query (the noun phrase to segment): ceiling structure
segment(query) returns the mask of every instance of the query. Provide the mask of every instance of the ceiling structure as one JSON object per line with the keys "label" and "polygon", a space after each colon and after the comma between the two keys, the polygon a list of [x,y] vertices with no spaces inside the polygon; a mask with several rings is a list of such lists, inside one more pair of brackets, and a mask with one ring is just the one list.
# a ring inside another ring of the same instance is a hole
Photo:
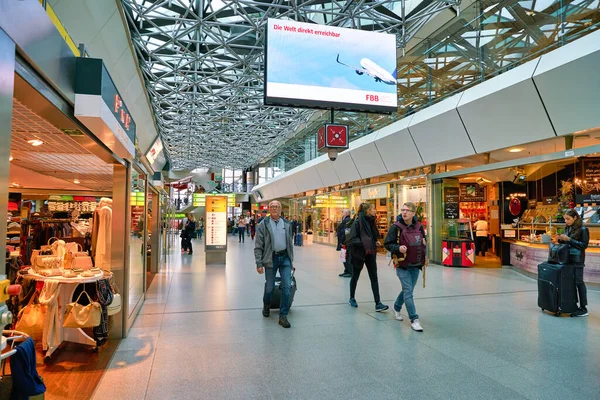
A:
{"label": "ceiling structure", "polygon": [[174,171],[206,167],[244,168],[252,166],[278,151],[307,126],[315,110],[263,106],[263,75],[265,26],[268,18],[290,19],[305,22],[396,34],[398,47],[402,48],[427,22],[443,9],[457,6],[461,0],[305,0],[122,0],[132,39],[160,133]]}
{"label": "ceiling structure", "polygon": [[[468,5],[463,1],[460,14],[407,52],[403,57],[399,54],[397,75],[398,81],[399,111],[391,116],[360,113],[339,113],[339,119],[350,126],[351,140],[361,137],[445,98],[563,45],[600,28],[600,2],[596,0],[477,0]],[[327,119],[328,114],[315,119],[272,157],[271,165],[284,172],[318,156],[314,144],[316,128]]]}
{"label": "ceiling structure", "polygon": [[[111,191],[113,184],[113,165],[107,163],[82,146],[77,141],[17,100],[13,98],[12,130],[11,147],[11,184],[17,184],[19,188],[52,188],[57,189]],[[37,139],[44,143],[35,147],[27,141]],[[40,176],[51,177],[51,179],[40,179]],[[79,184],[74,183],[75,179],[79,180]],[[31,170],[35,173],[26,173]]]}

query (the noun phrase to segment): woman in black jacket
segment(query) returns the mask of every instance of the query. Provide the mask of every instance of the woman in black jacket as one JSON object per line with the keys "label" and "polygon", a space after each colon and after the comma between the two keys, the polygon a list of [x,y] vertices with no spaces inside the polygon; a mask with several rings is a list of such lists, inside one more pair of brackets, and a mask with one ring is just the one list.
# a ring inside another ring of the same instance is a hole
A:
{"label": "woman in black jacket", "polygon": [[564,234],[558,236],[559,243],[564,243],[569,245],[569,263],[574,264],[575,276],[575,281],[579,297],[579,309],[570,315],[573,317],[583,317],[588,316],[587,305],[587,292],[585,284],[583,280],[583,273],[585,258],[585,250],[588,246],[589,240],[589,231],[583,224],[580,216],[573,208],[564,214],[565,223],[566,225]]}
{"label": "woman in black jacket", "polygon": [[375,223],[376,211],[373,204],[364,202],[360,205],[357,217],[351,227],[348,240],[350,259],[353,271],[350,283],[350,295],[349,304],[353,307],[358,307],[355,297],[356,288],[359,277],[364,265],[367,267],[375,302],[375,308],[377,312],[386,311],[389,307],[380,301],[376,259],[377,253],[377,246],[381,244],[377,241],[378,231]]}

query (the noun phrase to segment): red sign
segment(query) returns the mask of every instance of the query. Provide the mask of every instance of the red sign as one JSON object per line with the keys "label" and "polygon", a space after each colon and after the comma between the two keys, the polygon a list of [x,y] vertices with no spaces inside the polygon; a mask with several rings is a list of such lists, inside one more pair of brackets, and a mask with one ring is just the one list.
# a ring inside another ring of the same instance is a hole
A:
{"label": "red sign", "polygon": [[326,124],[326,146],[330,148],[348,148],[349,137],[348,132],[348,125]]}
{"label": "red sign", "polygon": [[319,128],[318,133],[318,148],[319,150],[323,148],[325,145],[325,126],[323,126]]}
{"label": "red sign", "polygon": [[120,121],[124,126],[126,130],[129,130],[131,123],[131,116],[127,113],[123,107],[123,102],[119,95],[115,93],[114,106],[113,112],[118,115]]}

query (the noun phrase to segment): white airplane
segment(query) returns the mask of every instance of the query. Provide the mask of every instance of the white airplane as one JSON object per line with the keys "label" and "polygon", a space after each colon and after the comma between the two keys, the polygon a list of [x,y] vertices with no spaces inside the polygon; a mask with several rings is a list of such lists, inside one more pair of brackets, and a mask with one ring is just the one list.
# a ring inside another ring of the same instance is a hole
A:
{"label": "white airplane", "polygon": [[373,77],[376,82],[382,82],[389,85],[397,85],[397,80],[396,76],[397,70],[395,69],[393,73],[390,74],[389,72],[374,62],[366,58],[361,59],[360,64],[362,68],[355,67],[344,63],[339,60],[339,53],[336,59],[337,63],[341,64],[350,68],[354,69],[357,74],[360,75],[366,74]]}

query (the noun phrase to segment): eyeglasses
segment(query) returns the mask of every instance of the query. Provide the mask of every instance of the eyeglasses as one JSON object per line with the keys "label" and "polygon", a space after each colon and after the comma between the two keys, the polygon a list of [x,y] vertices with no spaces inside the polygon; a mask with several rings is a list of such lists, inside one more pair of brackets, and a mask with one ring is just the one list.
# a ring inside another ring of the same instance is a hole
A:
{"label": "eyeglasses", "polygon": [[399,210],[403,213],[406,212],[414,212],[413,210],[407,209],[403,209]]}
{"label": "eyeglasses", "polygon": [[278,209],[282,207],[277,205],[276,205],[272,205],[268,207],[272,209]]}

